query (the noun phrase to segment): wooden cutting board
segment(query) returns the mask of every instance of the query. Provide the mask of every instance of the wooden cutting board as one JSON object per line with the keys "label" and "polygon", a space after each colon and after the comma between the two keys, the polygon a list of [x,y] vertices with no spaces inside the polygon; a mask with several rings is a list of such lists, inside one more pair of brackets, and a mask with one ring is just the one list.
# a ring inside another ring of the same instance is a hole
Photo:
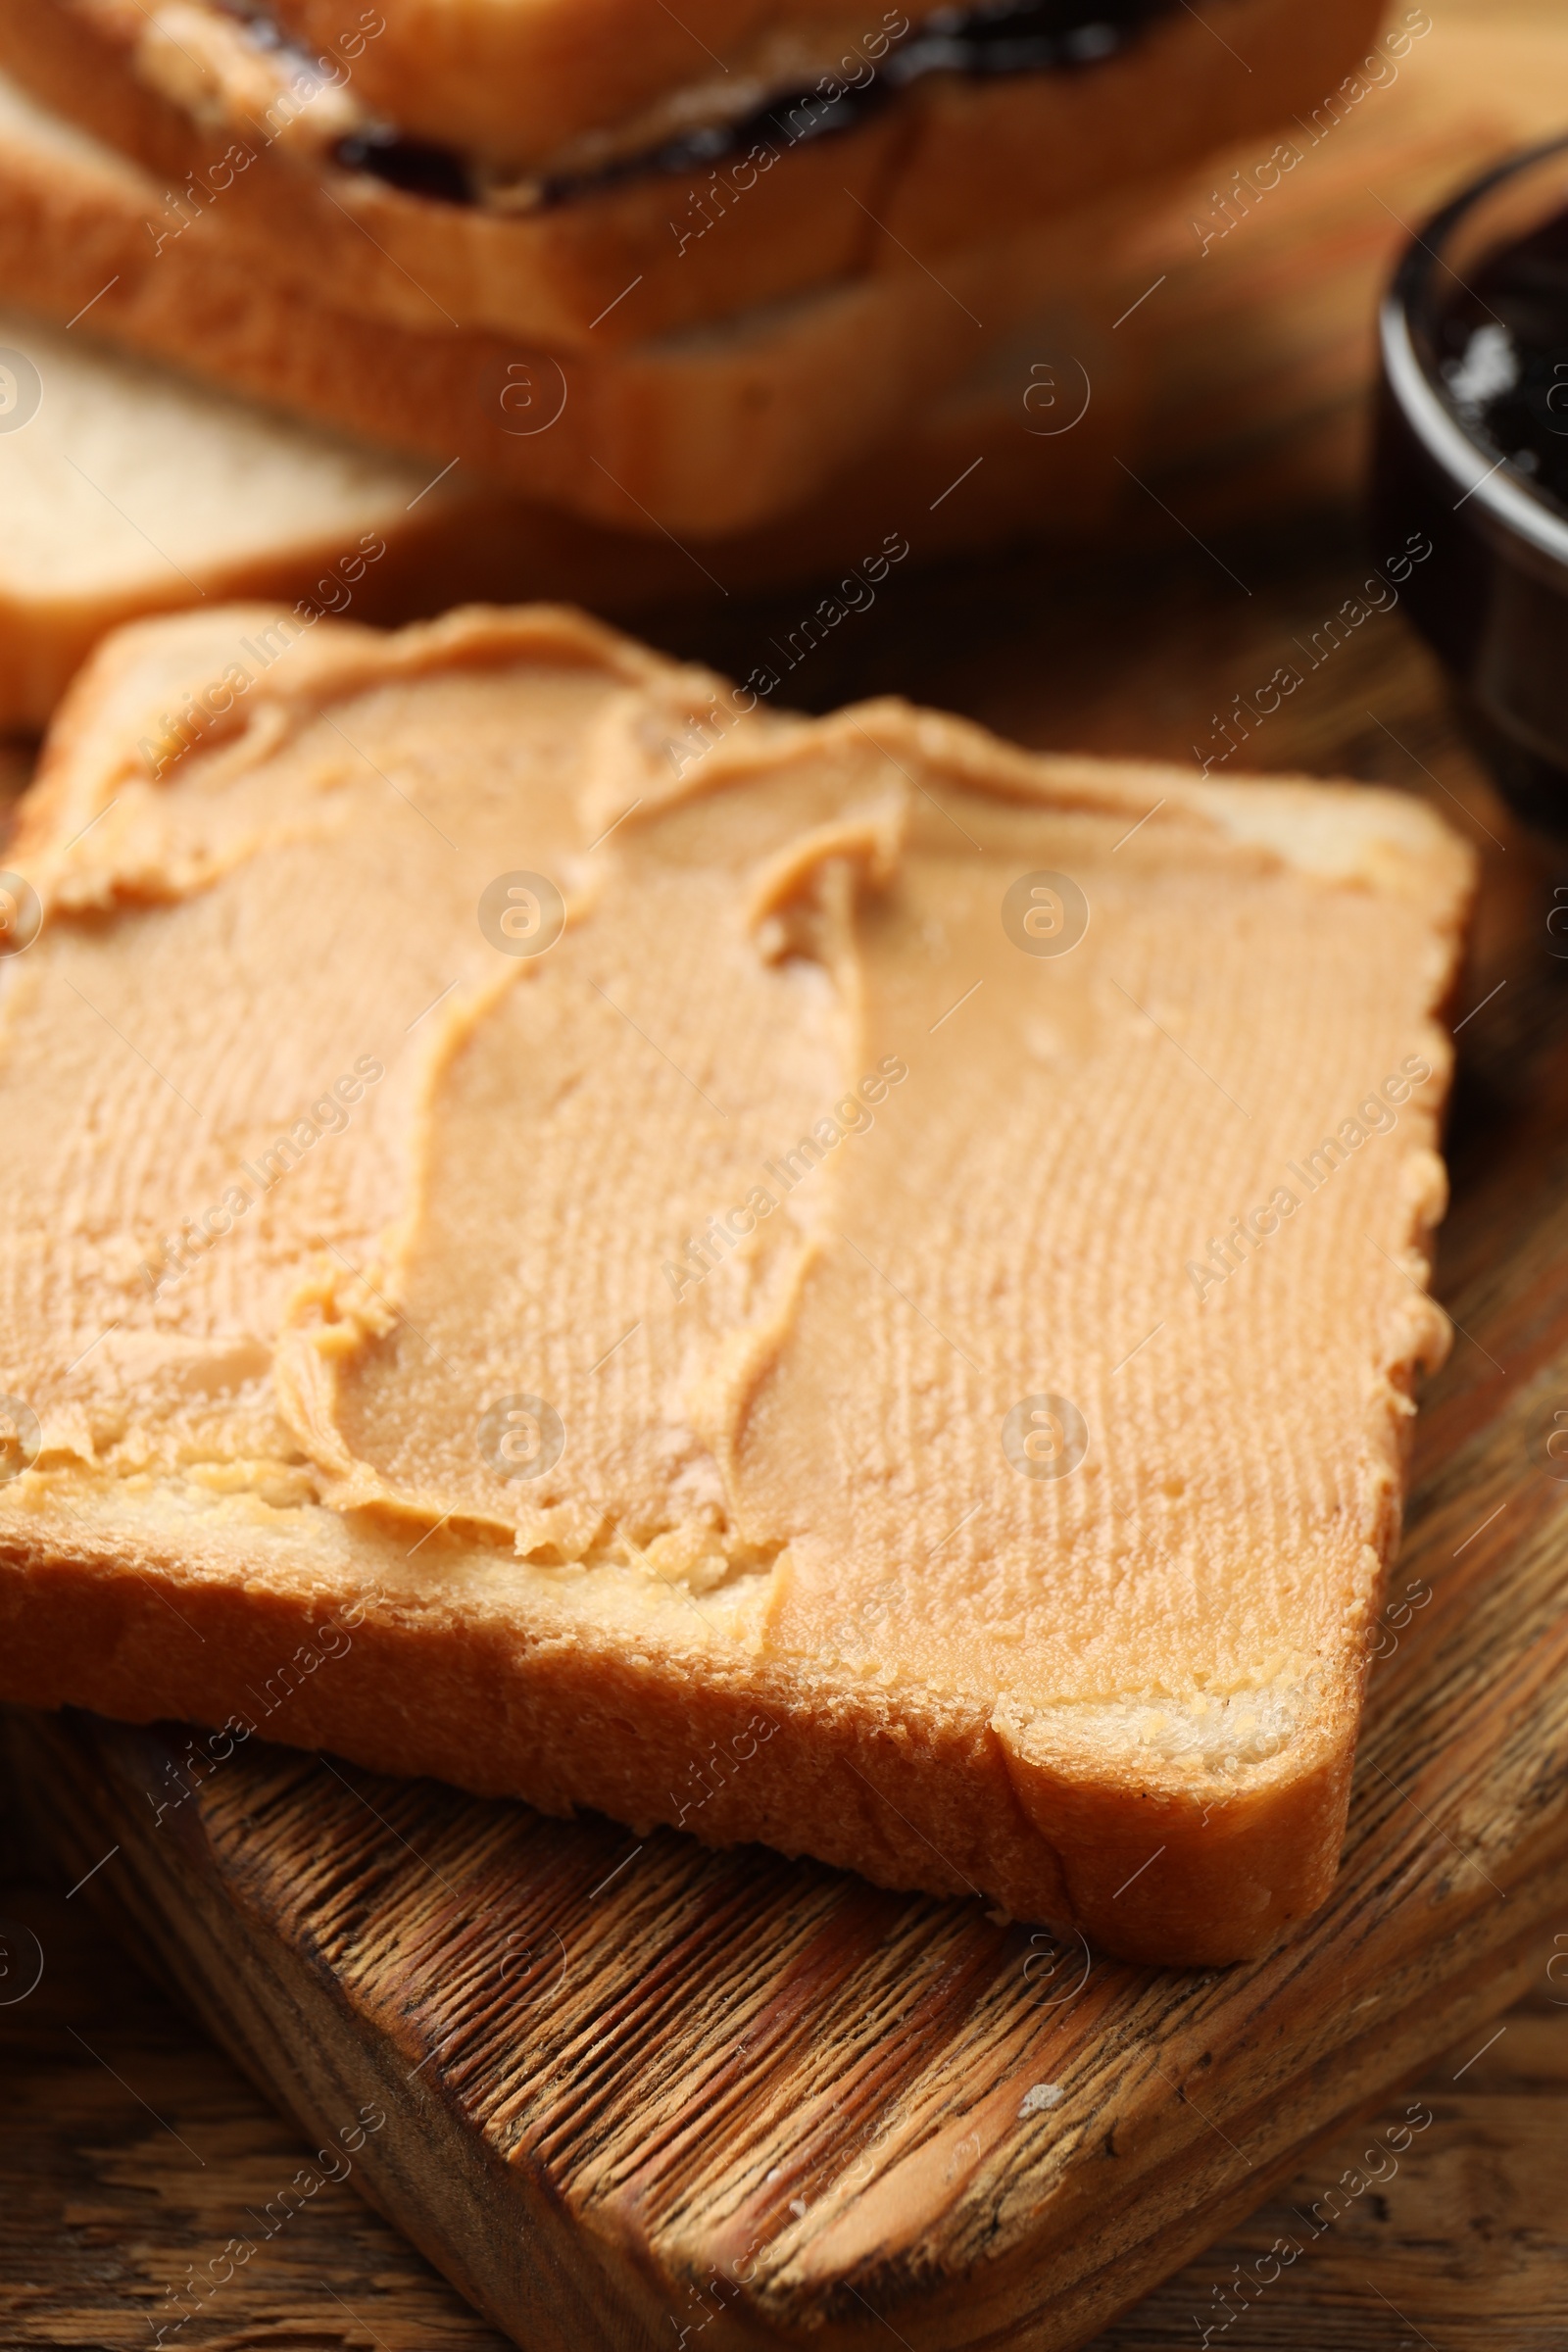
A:
{"label": "wooden cutting board", "polygon": [[[1332,1903],[1267,1962],[1218,1973],[1121,1967],[963,1905],[888,1894],[815,1867],[535,1815],[250,1744],[193,1785],[178,1735],[27,1718],[19,1727],[34,1801],[70,1876],[166,1975],[318,2151],[293,2191],[343,2174],[528,2352],[689,2345],[976,2347],[1075,2345],[1266,2197],[1321,2136],[1491,2019],[1544,1971],[1568,1914],[1568,1492],[1550,1448],[1568,1397],[1568,982],[1551,907],[1567,859],[1533,851],[1480,787],[1442,716],[1430,669],[1393,617],[1377,616],[1305,685],[1253,756],[1410,781],[1470,829],[1488,859],[1476,964],[1467,995],[1441,1285],[1459,1331],[1419,1418],[1408,1537],[1390,1585],[1342,1875]],[[1071,597],[1001,578],[935,586],[857,643],[855,675],[822,674],[820,699],[922,666],[932,694],[1038,739],[1180,754],[1213,706],[1352,586],[1353,548],[1287,554],[1271,583],[1262,551],[1228,543],[1221,569],[1197,553],[1143,580],[1076,581]],[[1432,2106],[1381,2118],[1367,2160],[1182,2319],[1187,2342],[1287,2302],[1281,2278],[1373,2196],[1386,2165],[1417,2162]],[[244,2247],[195,2242],[165,2340],[227,2344],[237,2283],[207,2305]],[[1365,2314],[1300,2343],[1400,2341],[1369,2291]],[[255,2246],[283,2221],[258,2200]]]}

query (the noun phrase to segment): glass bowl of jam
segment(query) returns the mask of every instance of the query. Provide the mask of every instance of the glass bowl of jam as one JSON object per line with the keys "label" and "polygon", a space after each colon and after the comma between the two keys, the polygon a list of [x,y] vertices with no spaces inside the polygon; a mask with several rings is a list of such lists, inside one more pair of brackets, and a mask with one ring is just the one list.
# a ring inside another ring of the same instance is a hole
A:
{"label": "glass bowl of jam", "polygon": [[1568,836],[1568,137],[1505,162],[1446,208],[1413,239],[1394,278],[1380,318],[1382,370],[1373,487],[1378,528],[1397,544],[1431,543],[1406,587],[1407,610],[1448,668],[1470,730],[1505,796],[1528,821]]}

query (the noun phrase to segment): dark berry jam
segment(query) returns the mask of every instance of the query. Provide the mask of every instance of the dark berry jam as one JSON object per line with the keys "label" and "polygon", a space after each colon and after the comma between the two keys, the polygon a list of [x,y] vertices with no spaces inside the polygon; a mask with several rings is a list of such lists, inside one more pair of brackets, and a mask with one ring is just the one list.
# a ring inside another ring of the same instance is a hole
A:
{"label": "dark berry jam", "polygon": [[[632,178],[701,170],[762,145],[779,154],[793,146],[854,130],[916,81],[941,72],[975,79],[1087,69],[1120,52],[1150,22],[1172,13],[1180,0],[1001,0],[999,5],[944,9],[885,47],[876,64],[860,56],[850,62],[851,78],[828,71],[813,85],[779,96],[741,120],[705,126],[588,174],[548,178],[540,191],[541,207],[560,207]],[[388,131],[345,138],[334,152],[343,168],[371,173],[399,189],[448,203],[474,202],[473,176],[462,155]]]}
{"label": "dark berry jam", "polygon": [[1506,797],[1533,824],[1568,837],[1568,141],[1557,141],[1504,166],[1438,216],[1409,247],[1383,309],[1383,361],[1373,495],[1378,534],[1423,532],[1434,552],[1408,582],[1406,609],[1446,662],[1469,729]]}
{"label": "dark berry jam", "polygon": [[1454,282],[1451,303],[1437,322],[1436,346],[1439,373],[1456,415],[1490,455],[1505,460],[1568,519],[1568,216],[1566,212],[1489,261],[1464,283]]}

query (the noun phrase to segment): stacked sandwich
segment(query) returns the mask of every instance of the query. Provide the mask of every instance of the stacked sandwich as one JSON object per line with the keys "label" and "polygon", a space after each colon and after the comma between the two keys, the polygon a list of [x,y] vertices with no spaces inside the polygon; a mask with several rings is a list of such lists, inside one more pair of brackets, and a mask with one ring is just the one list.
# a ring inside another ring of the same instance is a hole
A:
{"label": "stacked sandwich", "polygon": [[1213,147],[1308,107],[1363,51],[1379,0],[1210,0],[1202,15],[1178,0],[1002,0],[978,7],[799,0],[0,0],[0,65],[13,82],[0,116],[0,295],[210,377],[421,459],[430,481],[460,467],[543,507],[628,533],[710,542],[835,503],[868,476],[914,480],[927,508],[957,446],[939,420],[958,414],[981,450],[987,401],[1033,451],[1080,466],[1090,442],[1057,431],[1089,404],[1095,343],[1116,320],[1103,262],[1110,221],[1150,203],[1154,182]]}

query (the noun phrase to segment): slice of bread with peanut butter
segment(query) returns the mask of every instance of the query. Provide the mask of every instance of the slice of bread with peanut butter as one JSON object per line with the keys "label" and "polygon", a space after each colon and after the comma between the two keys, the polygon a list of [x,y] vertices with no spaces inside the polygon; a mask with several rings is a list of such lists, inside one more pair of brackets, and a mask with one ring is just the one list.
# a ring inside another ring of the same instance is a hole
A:
{"label": "slice of bread with peanut butter", "polygon": [[6,863],[0,1023],[0,1696],[208,1726],[209,1767],[259,1734],[489,1792],[817,1855],[888,1885],[981,1896],[1134,1958],[1216,1963],[1263,1950],[1323,1899],[1335,1872],[1380,1578],[1397,1532],[1412,1379],[1446,1328],[1423,1288],[1445,1179],[1435,1145],[1451,1054],[1441,1024],[1472,886],[1470,855],[1420,803],[1353,785],[1206,781],[1167,768],[1023,754],[959,721],[878,701],[815,721],[781,714],[765,662],[736,688],[563,611],[468,612],[395,635],[239,608],[134,625],[102,647],[64,706]]}

